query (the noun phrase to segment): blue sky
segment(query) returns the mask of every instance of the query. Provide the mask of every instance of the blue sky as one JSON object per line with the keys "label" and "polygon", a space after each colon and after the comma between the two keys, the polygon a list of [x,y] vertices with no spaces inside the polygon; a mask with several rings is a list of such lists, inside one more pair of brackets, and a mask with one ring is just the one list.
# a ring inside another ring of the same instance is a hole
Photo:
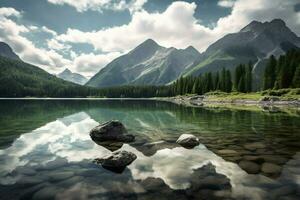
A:
{"label": "blue sky", "polygon": [[165,47],[187,48],[190,44],[202,52],[212,43],[221,37],[229,33],[238,31],[253,20],[268,21],[274,18],[282,18],[293,31],[299,35],[300,31],[300,5],[297,0],[284,1],[280,0],[188,0],[184,1],[164,0],[34,0],[0,0],[0,40],[8,43],[19,56],[25,61],[37,65],[51,73],[58,73],[66,68],[89,77],[96,73],[109,62],[115,58],[127,52],[148,38],[152,38]]}

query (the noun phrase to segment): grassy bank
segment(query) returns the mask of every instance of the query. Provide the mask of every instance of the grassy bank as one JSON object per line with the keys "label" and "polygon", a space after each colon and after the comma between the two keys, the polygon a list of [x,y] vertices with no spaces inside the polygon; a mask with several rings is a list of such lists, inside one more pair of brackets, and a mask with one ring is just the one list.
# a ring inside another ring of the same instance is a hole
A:
{"label": "grassy bank", "polygon": [[217,91],[207,93],[204,95],[189,94],[172,97],[157,98],[157,99],[175,103],[181,105],[190,106],[219,107],[229,106],[239,107],[243,107],[245,108],[250,106],[265,107],[265,106],[270,107],[270,106],[283,107],[281,106],[287,107],[300,108],[300,88],[295,89],[266,90],[266,91],[247,93],[242,93],[234,92],[228,93]]}
{"label": "grassy bank", "polygon": [[245,93],[233,92],[229,93],[221,92],[215,91],[217,92],[210,92],[205,94],[206,98],[206,100],[213,101],[229,101],[244,100],[259,101],[263,99],[265,97],[270,97],[277,100],[287,101],[300,100],[300,88],[295,88],[297,89],[289,89],[271,90],[267,90],[259,92]]}

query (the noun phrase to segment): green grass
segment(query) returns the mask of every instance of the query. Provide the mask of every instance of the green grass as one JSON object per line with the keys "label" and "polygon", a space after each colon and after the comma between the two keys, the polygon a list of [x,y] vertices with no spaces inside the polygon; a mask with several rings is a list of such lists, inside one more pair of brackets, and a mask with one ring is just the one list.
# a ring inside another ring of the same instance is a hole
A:
{"label": "green grass", "polygon": [[208,100],[217,101],[225,101],[244,100],[251,100],[258,101],[263,97],[267,96],[268,97],[273,97],[271,96],[277,97],[281,100],[300,100],[300,88],[296,88],[294,89],[289,89],[271,90],[267,90],[259,92],[245,93],[234,92],[228,93],[218,91],[206,93],[205,95],[206,95]]}

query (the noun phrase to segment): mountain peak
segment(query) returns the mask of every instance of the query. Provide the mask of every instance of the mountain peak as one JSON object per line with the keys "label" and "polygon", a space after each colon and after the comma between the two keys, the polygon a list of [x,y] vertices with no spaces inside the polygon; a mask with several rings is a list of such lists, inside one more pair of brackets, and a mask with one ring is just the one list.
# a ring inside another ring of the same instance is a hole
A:
{"label": "mountain peak", "polygon": [[159,49],[164,48],[159,45],[153,40],[151,39],[147,39],[142,43],[140,44],[135,48],[128,53],[133,56],[136,59],[141,59],[152,55]]}
{"label": "mountain peak", "polygon": [[270,23],[270,24],[274,24],[280,26],[286,26],[286,24],[282,19],[278,18],[277,19],[273,19]]}
{"label": "mountain peak", "polygon": [[62,73],[72,73],[67,67]]}
{"label": "mountain peak", "polygon": [[17,60],[21,60],[20,59],[14,52],[10,46],[6,43],[0,41],[0,56],[1,56]]}
{"label": "mountain peak", "polygon": [[254,20],[255,21],[253,21],[246,26],[239,31],[241,32],[256,31],[262,28],[263,24],[264,23],[259,22]]}
{"label": "mountain peak", "polygon": [[249,31],[258,33],[266,29],[282,29],[287,28],[286,25],[286,24],[282,19],[276,18],[278,19],[273,19],[272,21],[268,22],[264,22],[264,23],[253,20],[255,21],[253,21],[243,28],[242,28],[240,32],[247,32]]}
{"label": "mountain peak", "polygon": [[81,85],[85,84],[87,81],[86,77],[82,76],[82,75],[77,73],[73,73],[72,71],[67,68],[66,69],[57,75],[57,77],[58,77],[67,81],[73,82]]}
{"label": "mountain peak", "polygon": [[151,44],[158,45],[153,39],[150,38],[146,40],[142,43],[147,43]]}
{"label": "mountain peak", "polygon": [[198,52],[199,51],[192,46],[188,46],[185,50],[192,51],[194,51]]}
{"label": "mountain peak", "polygon": [[149,39],[146,40],[136,47],[137,48],[144,47],[142,48],[147,48],[160,47],[154,40],[149,38]]}

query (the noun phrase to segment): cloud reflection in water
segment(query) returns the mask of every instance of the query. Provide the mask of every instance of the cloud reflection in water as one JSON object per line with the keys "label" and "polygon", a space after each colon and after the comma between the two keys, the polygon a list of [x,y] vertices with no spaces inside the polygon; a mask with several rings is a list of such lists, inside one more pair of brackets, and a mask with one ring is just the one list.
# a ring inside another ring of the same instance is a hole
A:
{"label": "cloud reflection in water", "polygon": [[[217,174],[221,174],[229,180],[232,187],[232,197],[243,197],[247,196],[253,199],[262,199],[267,196],[270,189],[282,184],[284,184],[278,181],[286,181],[299,182],[299,177],[295,176],[288,170],[284,171],[285,177],[278,180],[273,180],[261,175],[249,175],[236,164],[224,160],[209,150],[204,145],[200,145],[193,149],[186,149],[181,147],[167,148],[163,147],[150,156],[140,151],[135,147],[128,144],[124,144],[121,149],[135,153],[138,157],[121,176],[113,175],[110,172],[91,165],[91,161],[95,158],[103,156],[111,152],[105,148],[94,143],[90,138],[89,131],[99,124],[84,112],[82,112],[65,117],[49,123],[39,128],[21,136],[8,148],[0,151],[0,168],[1,184],[6,185],[12,185],[23,181],[24,173],[12,173],[24,168],[28,176],[31,167],[34,171],[30,180],[34,180],[35,172],[38,177],[43,179],[44,173],[39,171],[47,169],[47,177],[51,175],[51,170],[54,170],[54,175],[60,171],[59,167],[66,168],[70,175],[64,171],[63,175],[67,177],[65,181],[72,179],[69,183],[72,186],[63,191],[60,197],[62,198],[66,195],[79,190],[82,192],[86,190],[86,195],[93,190],[96,194],[110,192],[107,187],[122,193],[133,190],[133,193],[142,193],[146,191],[143,180],[150,180],[158,184],[160,180],[171,190],[184,190],[194,187],[192,180],[195,175],[197,169],[204,167],[211,163]],[[148,124],[144,124],[142,119],[134,119],[139,123],[147,127],[148,131],[155,128]],[[98,180],[105,180],[105,185],[99,184]],[[299,155],[292,164],[299,163]],[[95,177],[86,175],[93,172]],[[74,168],[68,168],[68,165],[75,165]],[[262,185],[269,185],[263,189]],[[51,188],[54,185],[46,185]],[[288,169],[287,165],[284,169]]]}

